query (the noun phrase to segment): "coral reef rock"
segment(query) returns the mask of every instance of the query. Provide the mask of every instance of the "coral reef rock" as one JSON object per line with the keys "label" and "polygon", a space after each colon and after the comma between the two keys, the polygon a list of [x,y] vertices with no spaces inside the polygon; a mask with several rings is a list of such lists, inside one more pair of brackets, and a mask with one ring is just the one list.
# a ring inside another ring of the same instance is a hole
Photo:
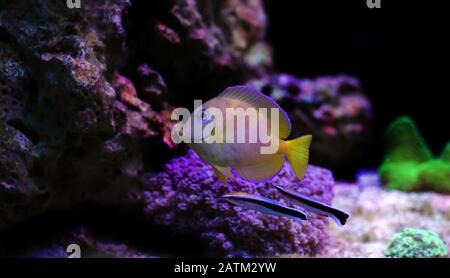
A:
{"label": "coral reef rock", "polygon": [[380,175],[387,188],[405,191],[433,191],[446,193],[450,193],[450,178],[449,143],[444,149],[440,158],[434,157],[425,142],[412,119],[408,117],[401,117],[396,120],[388,127],[385,137],[387,149],[383,163],[379,168]]}
{"label": "coral reef rock", "polygon": [[287,164],[278,175],[271,180],[263,183],[256,183],[248,182],[238,178],[225,184],[219,181],[210,166],[200,160],[192,150],[185,156],[174,159],[165,166],[164,171],[154,176],[149,177],[144,192],[136,196],[146,202],[146,212],[152,217],[157,224],[166,226],[169,232],[177,234],[198,234],[203,241],[210,256],[255,256],[278,255],[286,253],[299,253],[307,255],[319,254],[328,238],[326,228],[328,219],[311,213],[310,219],[301,223],[289,219],[272,216],[235,206],[220,198],[223,194],[235,191],[241,191],[280,200],[284,204],[274,185],[289,185],[300,193],[330,203],[333,197],[332,188],[335,182],[330,171],[310,165],[303,181],[297,179]]}
{"label": "coral reef rock", "polygon": [[[80,256],[80,258],[147,258],[160,257],[148,253],[136,250],[123,242],[106,238],[100,237],[96,235],[86,227],[82,227],[66,231],[61,234],[53,234],[44,238],[40,238],[38,242],[27,242],[27,246],[16,246],[13,252],[9,245],[7,251],[13,253],[6,253],[1,249],[0,256],[3,257],[36,258],[69,258],[73,256]],[[80,252],[77,254],[74,253],[76,248]],[[70,250],[69,246],[75,248]]]}
{"label": "coral reef rock", "polygon": [[371,124],[372,115],[370,102],[363,93],[360,83],[356,78],[343,75],[331,77],[321,77],[314,79],[299,79],[289,74],[275,74],[249,81],[248,84],[259,89],[276,100],[289,115],[293,125],[292,138],[308,134],[313,134],[313,142],[311,146],[311,162],[318,165],[333,169],[336,173],[347,172],[358,165],[358,161],[364,157],[369,149],[372,129]]}
{"label": "coral reef rock", "polygon": [[162,77],[148,67],[146,71],[141,67],[129,73],[140,81],[138,88],[126,77],[117,73],[121,59],[124,55],[125,34],[121,18],[130,4],[127,0],[108,1],[108,6],[102,1],[86,1],[82,9],[67,9],[65,1],[25,1],[1,1],[0,9],[0,230],[22,219],[54,207],[69,207],[73,204],[84,201],[103,202],[122,202],[130,189],[139,186],[139,174],[164,160],[152,160],[150,154],[166,155],[172,148],[167,139],[170,128],[170,106],[163,100],[152,102],[149,94],[165,95],[166,85]]}
{"label": "coral reef rock", "polygon": [[338,183],[335,187],[335,196],[333,200],[333,205],[349,212],[351,216],[346,226],[340,227],[330,224],[329,229],[331,239],[329,245],[325,247],[326,251],[320,256],[325,257],[363,257],[380,258],[384,257],[390,241],[394,235],[409,227],[435,231],[449,247],[450,240],[450,196],[434,193],[409,193],[393,190],[386,190],[381,187],[370,187],[361,191],[359,186]]}
{"label": "coral reef rock", "polygon": [[85,1],[80,9],[69,9],[63,0],[20,1],[0,1],[0,230],[29,216],[54,208],[69,207],[73,204],[86,201],[97,203],[120,203],[128,201],[128,193],[141,185],[142,175],[159,168],[180,150],[170,139],[171,122],[170,117],[172,107],[181,103],[191,105],[194,98],[216,94],[229,85],[241,82],[247,78],[257,76],[271,66],[271,51],[262,39],[267,25],[262,0],[233,0],[217,2],[188,0],[154,1],[135,0]]}
{"label": "coral reef rock", "polygon": [[195,1],[191,0],[151,1],[134,1],[125,20],[128,33],[127,41],[132,55],[144,60],[159,71],[167,80],[170,85],[169,99],[178,105],[192,105],[192,99],[206,99],[214,96],[230,85],[242,84],[247,78],[261,75],[266,69],[271,68],[271,52],[269,47],[263,40],[266,27],[266,15],[261,0]]}

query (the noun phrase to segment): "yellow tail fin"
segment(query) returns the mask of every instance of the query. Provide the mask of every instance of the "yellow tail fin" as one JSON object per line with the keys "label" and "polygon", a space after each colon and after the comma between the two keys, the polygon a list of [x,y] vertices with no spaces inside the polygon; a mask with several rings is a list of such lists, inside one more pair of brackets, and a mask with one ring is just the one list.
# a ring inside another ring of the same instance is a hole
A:
{"label": "yellow tail fin", "polygon": [[284,153],[296,175],[299,179],[303,178],[306,171],[309,158],[309,150],[312,137],[311,135],[307,135],[293,140],[287,141],[282,141],[281,151]]}

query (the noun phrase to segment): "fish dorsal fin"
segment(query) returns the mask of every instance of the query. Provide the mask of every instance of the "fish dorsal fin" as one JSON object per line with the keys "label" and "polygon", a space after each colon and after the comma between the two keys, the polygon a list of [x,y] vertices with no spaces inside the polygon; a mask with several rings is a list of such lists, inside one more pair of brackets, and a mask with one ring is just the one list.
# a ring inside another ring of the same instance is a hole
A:
{"label": "fish dorsal fin", "polygon": [[274,108],[278,108],[280,112],[279,115],[279,130],[280,138],[284,139],[288,137],[291,131],[291,124],[289,118],[287,114],[274,100],[255,89],[251,87],[247,86],[232,86],[234,87],[229,87],[218,96],[228,98],[241,101],[250,105],[256,108],[267,108],[269,109]]}

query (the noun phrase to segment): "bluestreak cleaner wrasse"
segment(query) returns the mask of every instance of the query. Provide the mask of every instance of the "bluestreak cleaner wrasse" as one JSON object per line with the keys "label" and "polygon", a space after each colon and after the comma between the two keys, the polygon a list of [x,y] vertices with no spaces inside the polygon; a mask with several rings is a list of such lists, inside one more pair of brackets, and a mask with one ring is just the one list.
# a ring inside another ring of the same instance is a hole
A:
{"label": "bluestreak cleaner wrasse", "polygon": [[297,209],[286,207],[271,199],[266,198],[259,196],[246,193],[242,192],[234,192],[221,196],[225,199],[235,205],[267,214],[281,217],[285,217],[296,220],[302,221],[307,219],[307,215],[303,212]]}
{"label": "bluestreak cleaner wrasse", "polygon": [[345,225],[346,221],[350,216],[349,214],[341,210],[332,207],[319,201],[303,196],[296,192],[285,188],[280,186],[276,186],[277,190],[284,196],[286,197],[294,203],[300,206],[308,211],[321,215],[331,217],[337,224],[341,225]]}

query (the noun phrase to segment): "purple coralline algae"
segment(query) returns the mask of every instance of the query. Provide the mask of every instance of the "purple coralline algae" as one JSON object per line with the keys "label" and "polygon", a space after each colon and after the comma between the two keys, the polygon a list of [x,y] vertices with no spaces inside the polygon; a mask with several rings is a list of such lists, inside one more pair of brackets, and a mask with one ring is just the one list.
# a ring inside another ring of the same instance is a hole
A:
{"label": "purple coralline algae", "polygon": [[326,229],[328,221],[325,217],[312,214],[307,221],[299,222],[283,218],[268,215],[234,206],[220,198],[223,194],[235,191],[241,191],[280,200],[281,204],[286,204],[277,191],[274,185],[286,185],[305,195],[313,197],[330,204],[333,196],[332,190],[334,180],[330,171],[314,166],[309,166],[305,178],[301,180],[297,179],[291,169],[287,164],[278,175],[268,182],[254,183],[238,178],[225,184],[218,181],[211,167],[198,158],[194,152],[190,151],[186,156],[175,158],[165,165],[164,171],[148,178],[144,193],[138,196],[146,202],[145,212],[152,216],[157,224],[165,226],[174,234],[198,233],[200,237],[207,246],[211,256],[253,256],[280,255],[290,253],[313,255],[321,252],[322,248],[328,237]]}

